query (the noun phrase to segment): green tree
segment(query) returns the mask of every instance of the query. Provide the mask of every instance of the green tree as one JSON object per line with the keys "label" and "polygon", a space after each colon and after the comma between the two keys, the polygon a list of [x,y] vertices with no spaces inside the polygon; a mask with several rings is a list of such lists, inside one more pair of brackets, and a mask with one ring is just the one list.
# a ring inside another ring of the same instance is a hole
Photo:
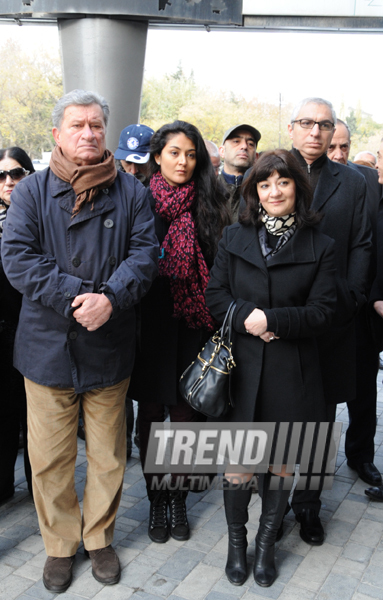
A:
{"label": "green tree", "polygon": [[[271,150],[280,147],[290,149],[292,144],[287,129],[293,106],[289,104],[280,105],[260,101],[256,98],[246,100],[233,91],[225,92],[213,92],[208,88],[201,87],[195,84],[193,73],[187,77],[180,62],[175,72],[159,79],[151,78],[144,81],[141,109],[141,121],[156,130],[162,125],[178,119],[188,121],[197,126],[203,137],[220,145],[225,131],[230,127],[239,123],[249,123],[258,128],[262,135],[258,148],[259,151]],[[370,115],[364,112],[360,103],[345,116],[346,110],[343,101],[339,112],[350,128],[352,137],[351,158],[358,152],[365,149],[375,152],[379,144],[383,125],[375,122]]]}
{"label": "green tree", "polygon": [[381,137],[381,133],[383,129],[383,124],[374,121],[371,115],[362,111],[360,100],[356,109],[350,109],[350,115],[345,119],[351,130],[351,143],[350,160],[353,160],[354,156],[360,151],[367,150],[376,153],[379,143]]}
{"label": "green tree", "polygon": [[358,126],[357,125],[357,117],[356,117],[354,109],[352,109],[349,116],[346,117],[346,122],[350,130],[351,136],[353,136],[357,131]]}
{"label": "green tree", "polygon": [[33,158],[40,158],[42,151],[48,151],[53,149],[54,143],[51,133],[51,112],[56,102],[62,94],[62,81],[60,61],[58,55],[53,57],[42,51],[37,54],[30,54],[23,51],[17,43],[8,40],[0,48],[0,140],[1,148],[16,145],[21,147]]}
{"label": "green tree", "polygon": [[162,124],[173,121],[179,118],[182,110],[185,106],[193,103],[196,92],[196,87],[193,74],[186,76],[183,71],[181,63],[179,64],[175,73],[169,75],[165,75],[162,79],[158,80],[154,78],[145,81],[143,91],[141,103],[141,121],[154,129],[158,129]]}
{"label": "green tree", "polygon": [[162,125],[177,119],[188,121],[197,126],[204,138],[213,141],[219,146],[225,131],[234,124],[246,122],[253,125],[261,131],[262,137],[259,146],[259,150],[267,150],[277,148],[281,136],[281,147],[291,147],[291,141],[287,132],[287,125],[292,109],[291,105],[283,106],[281,110],[281,132],[279,132],[279,106],[271,104],[260,102],[255,98],[249,101],[231,91],[227,93],[221,92],[213,92],[209,89],[197,86],[192,75],[187,77],[179,64],[174,75],[166,75],[160,79],[152,78],[144,81],[141,109],[141,121],[156,130]]}

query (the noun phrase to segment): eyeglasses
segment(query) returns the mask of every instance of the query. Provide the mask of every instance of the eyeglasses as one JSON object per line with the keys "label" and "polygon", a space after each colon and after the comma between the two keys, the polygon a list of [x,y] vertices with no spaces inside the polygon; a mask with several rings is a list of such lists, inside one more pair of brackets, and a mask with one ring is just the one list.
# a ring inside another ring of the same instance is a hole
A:
{"label": "eyeglasses", "polygon": [[299,123],[302,128],[307,129],[313,129],[316,124],[317,124],[320,130],[323,131],[332,131],[335,125],[333,122],[325,120],[323,121],[318,122],[311,119],[298,119],[300,120],[296,120],[292,121],[293,125],[295,123]]}
{"label": "eyeglasses", "polygon": [[6,171],[8,170],[1,170],[0,173],[0,182],[1,182],[5,181],[8,175],[12,180],[13,181],[18,181],[29,174],[31,172],[21,167],[19,167]]}

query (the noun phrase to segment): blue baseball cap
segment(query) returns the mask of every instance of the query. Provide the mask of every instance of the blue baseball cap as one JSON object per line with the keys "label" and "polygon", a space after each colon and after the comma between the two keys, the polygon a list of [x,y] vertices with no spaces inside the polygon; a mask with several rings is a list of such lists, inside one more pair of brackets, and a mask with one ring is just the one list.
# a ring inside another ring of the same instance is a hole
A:
{"label": "blue baseball cap", "polygon": [[117,159],[142,164],[147,163],[150,155],[150,141],[154,131],[147,126],[139,124],[132,124],[123,129],[120,135],[118,147],[113,156]]}

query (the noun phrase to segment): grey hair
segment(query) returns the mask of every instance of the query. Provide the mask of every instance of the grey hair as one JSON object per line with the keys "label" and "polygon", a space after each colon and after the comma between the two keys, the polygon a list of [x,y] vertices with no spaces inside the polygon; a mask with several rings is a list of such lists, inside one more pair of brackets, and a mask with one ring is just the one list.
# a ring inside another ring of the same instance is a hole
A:
{"label": "grey hair", "polygon": [[338,118],[336,121],[336,125],[340,124],[344,126],[347,130],[348,131],[349,139],[351,139],[351,132],[350,128],[346,122]]}
{"label": "grey hair", "polygon": [[368,154],[368,155],[372,156],[375,162],[376,162],[377,158],[376,155],[369,151],[362,151],[358,153],[357,154],[354,158],[354,161],[362,159],[362,155]]}
{"label": "grey hair", "polygon": [[67,107],[75,105],[80,106],[87,106],[93,104],[98,104],[102,109],[105,125],[107,127],[110,111],[109,106],[106,100],[102,96],[95,92],[76,89],[69,92],[60,98],[56,104],[52,112],[52,119],[53,127],[60,129],[64,116],[64,112]]}
{"label": "grey hair", "polygon": [[292,127],[294,127],[293,121],[295,121],[300,112],[302,108],[308,104],[325,105],[330,109],[333,123],[335,124],[337,120],[336,115],[335,109],[333,107],[332,103],[322,98],[313,97],[309,97],[304,99],[295,106],[292,113],[291,120]]}
{"label": "grey hair", "polygon": [[219,151],[217,146],[214,142],[205,139],[204,142],[208,152],[210,156],[216,157],[220,158],[220,156]]}

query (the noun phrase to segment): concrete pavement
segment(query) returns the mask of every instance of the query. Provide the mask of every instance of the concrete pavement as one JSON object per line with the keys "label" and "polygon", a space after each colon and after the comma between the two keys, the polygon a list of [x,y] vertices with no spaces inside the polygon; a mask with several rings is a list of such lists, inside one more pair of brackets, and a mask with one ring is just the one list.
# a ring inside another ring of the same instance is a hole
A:
{"label": "concrete pavement", "polygon": [[[367,487],[347,465],[345,460],[343,431],[333,489],[323,494],[321,516],[326,532],[326,542],[320,547],[309,546],[300,539],[299,526],[291,513],[285,518],[285,533],[278,545],[277,560],[278,578],[270,588],[262,588],[255,584],[251,571],[254,554],[254,542],[260,511],[260,498],[254,493],[251,502],[248,540],[249,577],[245,585],[237,588],[228,582],[224,573],[227,545],[227,533],[221,492],[216,490],[187,496],[188,514],[192,532],[189,541],[179,542],[171,539],[165,544],[153,544],[147,536],[149,506],[136,447],[127,465],[122,499],[118,514],[114,543],[123,568],[120,584],[105,587],[92,578],[90,561],[85,557],[81,545],[76,557],[73,582],[66,593],[55,595],[45,590],[41,578],[46,556],[32,499],[27,492],[22,462],[22,452],[19,452],[16,468],[17,491],[13,499],[0,507],[0,600],[49,600],[58,597],[62,600],[126,600],[131,597],[135,600],[261,600],[268,598],[283,600],[360,600],[383,599],[383,503],[369,501],[363,492]],[[383,473],[383,391],[380,371],[378,381],[378,427],[376,437],[376,465]],[[78,439],[79,450],[76,467],[76,488],[81,501],[86,477],[85,443]],[[339,405],[337,420],[347,425],[348,418],[346,405]]]}

